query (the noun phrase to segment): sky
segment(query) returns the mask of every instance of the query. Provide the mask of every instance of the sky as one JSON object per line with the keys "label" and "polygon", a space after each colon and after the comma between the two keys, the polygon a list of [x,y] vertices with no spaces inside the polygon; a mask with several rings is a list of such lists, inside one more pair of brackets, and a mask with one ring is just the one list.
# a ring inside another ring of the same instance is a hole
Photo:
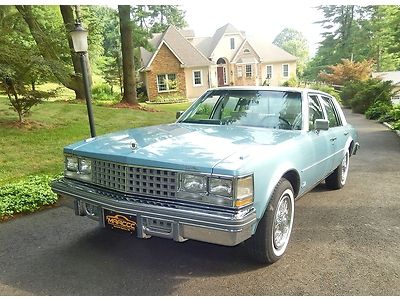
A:
{"label": "sky", "polygon": [[303,4],[293,1],[293,5],[286,2],[271,4],[272,1],[254,1],[250,0],[232,1],[221,1],[215,0],[214,3],[207,1],[181,1],[180,4],[182,9],[186,11],[185,20],[188,22],[189,28],[194,30],[196,37],[212,36],[217,29],[223,26],[227,23],[230,23],[240,31],[245,31],[247,36],[253,36],[262,37],[271,42],[286,27],[295,29],[301,32],[308,41],[309,45],[310,55],[314,55],[322,38],[320,34],[322,30],[321,25],[312,23],[322,20],[323,16],[321,12],[311,5]]}

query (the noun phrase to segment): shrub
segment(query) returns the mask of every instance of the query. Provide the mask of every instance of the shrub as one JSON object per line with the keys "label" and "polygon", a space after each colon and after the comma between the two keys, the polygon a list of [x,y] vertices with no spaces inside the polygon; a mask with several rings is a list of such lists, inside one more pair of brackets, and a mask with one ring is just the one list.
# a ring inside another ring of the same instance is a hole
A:
{"label": "shrub", "polygon": [[288,80],[283,83],[282,86],[289,87],[298,87],[299,85],[299,83],[296,77],[292,76],[294,77],[292,77]]}
{"label": "shrub", "polygon": [[113,92],[111,88],[108,84],[96,84],[98,85],[94,85],[92,89],[92,95],[94,100],[110,100],[115,99],[115,95],[116,96]]}
{"label": "shrub", "polygon": [[378,101],[368,108],[366,112],[365,113],[366,118],[376,120],[385,115],[392,109],[392,106],[386,103],[384,103],[380,101]]}
{"label": "shrub", "polygon": [[1,80],[0,88],[5,91],[9,99],[10,103],[10,108],[18,113],[20,123],[24,123],[24,118],[29,114],[32,107],[40,103],[43,100],[56,95],[56,91],[52,90],[47,92],[34,90],[28,90],[22,82],[14,80],[13,78],[7,76]]}
{"label": "shrub", "polygon": [[41,176],[31,176],[19,181],[15,183],[10,183],[0,187],[0,220],[6,216],[10,216],[17,213],[32,212],[38,210],[43,206],[52,204],[57,201],[57,195],[53,193],[50,187],[50,183],[60,176],[39,175]]}
{"label": "shrub", "polygon": [[365,113],[370,106],[377,102],[381,102],[390,105],[391,101],[393,87],[390,81],[382,81],[379,79],[369,79],[365,81],[355,81],[347,83],[344,87],[341,94],[342,99],[345,105],[349,102],[353,112],[360,113]]}
{"label": "shrub", "polygon": [[167,94],[158,95],[155,100],[149,101],[149,103],[156,104],[164,104],[177,103],[186,102],[187,100],[185,97],[178,93],[165,93]]}
{"label": "shrub", "polygon": [[358,86],[359,82],[349,81],[343,87],[340,93],[340,96],[342,104],[343,105],[350,108],[351,106],[351,101],[354,97],[358,91]]}
{"label": "shrub", "polygon": [[395,123],[399,121],[400,121],[400,105],[396,105],[390,110],[379,118],[379,121],[382,122],[391,122]]}
{"label": "shrub", "polygon": [[400,120],[398,120],[398,121],[393,123],[392,125],[395,130],[400,130]]}

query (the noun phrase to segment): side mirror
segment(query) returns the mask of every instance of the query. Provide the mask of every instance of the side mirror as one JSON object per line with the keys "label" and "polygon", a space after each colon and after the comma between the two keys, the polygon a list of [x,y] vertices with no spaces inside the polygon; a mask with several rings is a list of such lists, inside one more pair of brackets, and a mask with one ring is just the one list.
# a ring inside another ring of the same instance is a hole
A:
{"label": "side mirror", "polygon": [[185,112],[183,111],[177,111],[176,114],[176,119],[180,119],[178,118]]}
{"label": "side mirror", "polygon": [[329,128],[329,121],[324,119],[316,119],[314,123],[314,129],[318,131],[321,130],[328,130]]}

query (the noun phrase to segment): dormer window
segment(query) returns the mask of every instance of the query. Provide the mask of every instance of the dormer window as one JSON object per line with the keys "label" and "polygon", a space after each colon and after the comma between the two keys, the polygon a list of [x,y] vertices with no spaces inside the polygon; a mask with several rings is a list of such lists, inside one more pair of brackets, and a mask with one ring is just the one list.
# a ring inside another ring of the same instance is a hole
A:
{"label": "dormer window", "polygon": [[250,50],[247,48],[245,48],[243,52],[246,53],[250,53]]}
{"label": "dormer window", "polygon": [[230,49],[235,49],[235,39],[234,38],[230,38]]}

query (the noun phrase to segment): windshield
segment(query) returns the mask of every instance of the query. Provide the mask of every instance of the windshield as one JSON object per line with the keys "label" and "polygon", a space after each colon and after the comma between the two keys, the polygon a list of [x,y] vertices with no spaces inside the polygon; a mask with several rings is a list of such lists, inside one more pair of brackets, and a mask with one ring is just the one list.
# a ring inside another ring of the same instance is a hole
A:
{"label": "windshield", "polygon": [[238,90],[215,90],[207,93],[200,98],[189,111],[184,114],[183,119],[179,122],[191,123],[248,126],[292,130],[300,130],[302,124],[301,101],[301,92],[276,91]]}

